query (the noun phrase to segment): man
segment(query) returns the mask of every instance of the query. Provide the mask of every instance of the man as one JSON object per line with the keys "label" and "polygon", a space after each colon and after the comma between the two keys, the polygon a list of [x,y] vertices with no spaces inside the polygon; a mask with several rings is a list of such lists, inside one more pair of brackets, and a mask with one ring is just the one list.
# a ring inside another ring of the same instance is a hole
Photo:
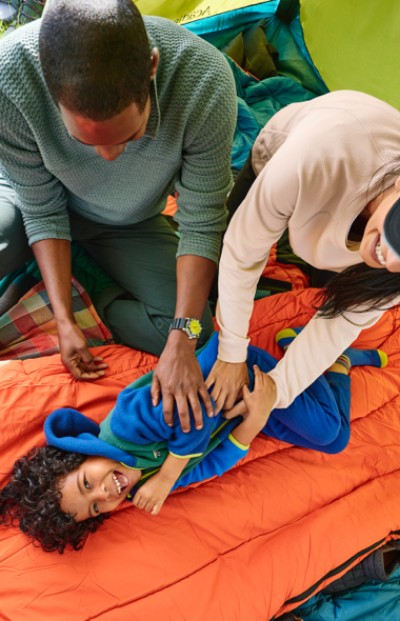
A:
{"label": "man", "polygon": [[[0,240],[0,277],[10,272],[29,257],[27,239],[41,270],[56,320],[63,363],[77,379],[95,379],[104,373],[105,363],[93,358],[72,314],[70,284],[71,270],[70,239],[76,239],[121,287],[119,296],[103,301],[99,312],[117,340],[161,356],[154,376],[152,393],[155,404],[162,396],[166,422],[172,422],[173,405],[177,404],[183,430],[190,429],[189,406],[193,411],[195,425],[201,427],[200,398],[212,416],[212,405],[194,355],[195,345],[203,342],[213,329],[207,299],[217,262],[226,219],[224,201],[230,186],[230,150],[236,118],[236,99],[234,81],[227,63],[216,49],[176,24],[157,17],[141,17],[132,0],[48,0],[42,19],[23,27],[0,41]],[[169,193],[177,190],[180,240],[161,214]],[[203,325],[202,341],[200,337],[200,318]]]}

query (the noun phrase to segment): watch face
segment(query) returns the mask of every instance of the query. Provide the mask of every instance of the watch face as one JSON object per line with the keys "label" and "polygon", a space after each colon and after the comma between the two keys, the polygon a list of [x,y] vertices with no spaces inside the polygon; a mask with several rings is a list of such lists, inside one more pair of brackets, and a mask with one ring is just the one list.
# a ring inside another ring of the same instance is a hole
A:
{"label": "watch face", "polygon": [[201,326],[200,322],[196,319],[191,319],[188,323],[188,328],[190,332],[193,336],[198,337],[200,334],[202,329]]}

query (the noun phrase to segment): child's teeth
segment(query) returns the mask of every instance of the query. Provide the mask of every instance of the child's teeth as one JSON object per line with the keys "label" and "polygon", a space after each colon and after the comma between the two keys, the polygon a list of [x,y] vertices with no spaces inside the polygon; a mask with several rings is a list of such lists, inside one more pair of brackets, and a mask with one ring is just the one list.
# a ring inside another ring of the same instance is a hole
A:
{"label": "child's teeth", "polygon": [[119,496],[121,493],[121,485],[116,475],[117,474],[113,474],[113,479],[116,485]]}

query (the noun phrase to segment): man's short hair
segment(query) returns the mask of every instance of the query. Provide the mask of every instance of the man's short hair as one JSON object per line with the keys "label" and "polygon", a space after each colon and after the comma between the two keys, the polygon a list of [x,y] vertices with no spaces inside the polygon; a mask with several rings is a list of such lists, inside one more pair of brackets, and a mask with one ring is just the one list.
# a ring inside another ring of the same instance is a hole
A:
{"label": "man's short hair", "polygon": [[152,66],[150,45],[142,17],[132,0],[48,0],[42,19],[39,37],[39,50],[41,66],[48,88],[55,102],[76,113],[96,121],[106,120],[118,114],[135,102],[141,112],[149,96]]}

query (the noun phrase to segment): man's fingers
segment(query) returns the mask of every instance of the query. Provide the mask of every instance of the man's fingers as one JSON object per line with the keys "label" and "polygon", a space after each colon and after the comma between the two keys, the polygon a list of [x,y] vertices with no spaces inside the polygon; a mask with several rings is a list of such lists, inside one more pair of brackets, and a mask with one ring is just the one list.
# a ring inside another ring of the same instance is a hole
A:
{"label": "man's fingers", "polygon": [[[160,400],[161,390],[160,383],[155,373],[153,375],[153,382],[152,380],[151,390],[152,404],[154,407],[157,406]],[[164,410],[164,414],[165,422],[168,424],[167,420],[165,416],[165,412]]]}
{"label": "man's fingers", "polygon": [[203,418],[201,406],[197,395],[190,395],[188,397],[194,421],[194,425],[196,429],[203,429]]}
{"label": "man's fingers", "polygon": [[84,371],[92,371],[97,372],[105,369],[109,366],[105,363],[96,363],[93,358],[93,360],[89,363],[83,362],[78,363],[79,368],[80,368]]}
{"label": "man's fingers", "polygon": [[215,415],[216,413],[212,400],[205,385],[204,385],[199,388],[199,394],[204,405],[206,412],[207,416],[211,417]]}
{"label": "man's fingers", "polygon": [[165,423],[169,426],[173,425],[174,400],[173,395],[167,393],[169,394],[163,394],[163,400],[162,404]]}
{"label": "man's fingers", "polygon": [[71,363],[63,362],[64,365],[69,371],[74,378],[75,379],[81,379],[82,373],[81,369],[79,367],[76,363]]}
{"label": "man's fingers", "polygon": [[82,371],[80,375],[77,379],[86,380],[93,380],[98,379],[106,374],[104,370],[99,370],[97,371]]}
{"label": "man's fingers", "polygon": [[108,364],[105,362],[104,362],[103,358],[99,356],[96,356],[92,358],[92,361],[91,366],[93,366],[93,368],[97,370],[104,369],[108,368]]}
{"label": "man's fingers", "polygon": [[105,375],[105,369],[109,366],[105,363],[99,363],[95,358],[90,358],[89,362],[84,361],[80,356],[75,356],[71,359],[63,360],[63,363],[75,379],[82,380],[95,380]]}
{"label": "man's fingers", "polygon": [[176,404],[182,430],[185,433],[189,432],[191,427],[190,422],[189,410],[188,403],[186,397],[182,396],[176,397]]}

